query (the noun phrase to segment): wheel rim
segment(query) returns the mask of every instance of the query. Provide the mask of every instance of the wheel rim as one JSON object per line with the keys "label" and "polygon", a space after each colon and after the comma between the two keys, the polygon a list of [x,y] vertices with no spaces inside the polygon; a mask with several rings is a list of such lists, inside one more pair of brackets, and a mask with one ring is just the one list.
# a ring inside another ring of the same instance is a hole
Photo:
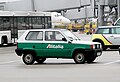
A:
{"label": "wheel rim", "polygon": [[79,61],[83,61],[84,59],[83,54],[79,53],[76,57],[77,60]]}
{"label": "wheel rim", "polygon": [[30,54],[27,54],[24,59],[26,61],[24,62],[31,63],[33,59],[33,56]]}

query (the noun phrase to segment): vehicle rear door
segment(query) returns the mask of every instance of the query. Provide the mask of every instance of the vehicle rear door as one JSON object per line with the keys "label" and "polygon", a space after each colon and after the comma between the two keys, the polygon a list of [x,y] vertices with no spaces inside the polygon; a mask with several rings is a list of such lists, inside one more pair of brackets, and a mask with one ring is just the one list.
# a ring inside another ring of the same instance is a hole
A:
{"label": "vehicle rear door", "polygon": [[38,56],[42,56],[43,51],[42,48],[43,50],[42,44],[43,46],[43,31],[30,31],[27,36],[26,38],[27,42],[28,43],[24,43],[26,48],[29,49],[37,51],[36,52],[37,57]]}

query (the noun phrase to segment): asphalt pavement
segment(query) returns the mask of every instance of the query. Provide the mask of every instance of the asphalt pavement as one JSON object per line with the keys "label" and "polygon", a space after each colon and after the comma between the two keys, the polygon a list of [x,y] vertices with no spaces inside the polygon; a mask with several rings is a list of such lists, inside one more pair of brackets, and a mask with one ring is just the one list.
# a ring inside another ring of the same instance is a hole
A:
{"label": "asphalt pavement", "polygon": [[[93,63],[89,64],[88,63],[82,64],[75,64],[73,60],[71,59],[53,59],[51,58],[46,60],[45,63],[41,64],[38,64],[36,63],[32,65],[26,65],[22,62],[21,57],[18,57],[15,53],[14,51],[16,47],[14,46],[10,46],[8,47],[0,47],[0,82],[120,82],[120,56],[118,52],[118,50],[111,50],[103,51],[103,52],[102,56],[97,58]],[[91,35],[79,34],[77,31],[76,35],[83,40],[91,40]]]}

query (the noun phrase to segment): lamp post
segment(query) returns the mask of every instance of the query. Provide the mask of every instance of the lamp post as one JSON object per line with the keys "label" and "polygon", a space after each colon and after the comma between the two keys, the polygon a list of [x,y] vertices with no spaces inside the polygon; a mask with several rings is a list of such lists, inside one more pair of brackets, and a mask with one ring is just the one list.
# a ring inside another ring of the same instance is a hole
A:
{"label": "lamp post", "polygon": [[118,17],[120,17],[120,0],[117,0],[118,10]]}
{"label": "lamp post", "polygon": [[31,0],[31,3],[32,11],[36,11],[35,7],[35,3],[34,0]]}
{"label": "lamp post", "polygon": [[104,2],[106,1],[103,1],[99,0],[98,5],[98,26],[103,26],[104,24],[104,15],[103,17],[104,13],[104,7],[105,3]]}

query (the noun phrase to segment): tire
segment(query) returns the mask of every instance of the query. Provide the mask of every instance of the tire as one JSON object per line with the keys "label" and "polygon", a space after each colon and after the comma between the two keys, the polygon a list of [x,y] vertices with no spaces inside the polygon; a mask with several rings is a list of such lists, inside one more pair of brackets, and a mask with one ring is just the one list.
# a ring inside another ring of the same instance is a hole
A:
{"label": "tire", "polygon": [[47,59],[45,58],[36,58],[36,63],[37,61],[40,65],[41,64]]}
{"label": "tire", "polygon": [[85,33],[88,35],[89,35],[89,32]]}
{"label": "tire", "polygon": [[25,55],[24,53],[22,60],[23,58],[23,62],[27,65],[32,65],[35,61],[35,60],[34,56],[30,53],[26,53]]}
{"label": "tire", "polygon": [[84,64],[85,62],[85,55],[83,53],[79,52],[78,52],[76,53],[75,53],[73,58],[75,62],[75,63],[80,64]]}
{"label": "tire", "polygon": [[1,40],[1,46],[3,46],[5,41],[3,37]]}
{"label": "tire", "polygon": [[92,33],[89,34],[92,35]]}
{"label": "tire", "polygon": [[91,57],[87,57],[86,59],[87,63],[93,63],[93,61],[97,58],[92,56]]}

